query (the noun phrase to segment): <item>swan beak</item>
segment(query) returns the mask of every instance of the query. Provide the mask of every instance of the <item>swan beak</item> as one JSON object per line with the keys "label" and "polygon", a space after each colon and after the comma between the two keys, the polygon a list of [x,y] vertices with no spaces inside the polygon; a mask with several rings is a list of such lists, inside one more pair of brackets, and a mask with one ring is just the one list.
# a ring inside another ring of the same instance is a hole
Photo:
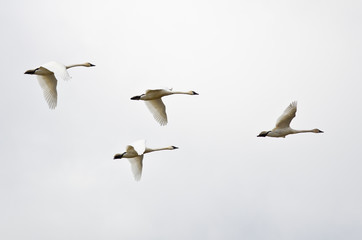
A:
{"label": "swan beak", "polygon": [[34,74],[35,72],[35,70],[28,70],[23,74]]}
{"label": "swan beak", "polygon": [[193,95],[200,95],[194,91],[192,91]]}
{"label": "swan beak", "polygon": [[113,160],[120,159],[122,158],[125,153],[121,153],[123,154],[116,154],[113,159]]}
{"label": "swan beak", "polygon": [[130,99],[132,100],[140,100],[140,97],[142,96],[135,96]]}
{"label": "swan beak", "polygon": [[319,130],[319,133],[324,133],[324,131]]}
{"label": "swan beak", "polygon": [[95,67],[96,65],[90,63],[90,67]]}
{"label": "swan beak", "polygon": [[264,131],[260,133],[257,137],[266,137],[268,134],[269,133],[272,131]]}
{"label": "swan beak", "polygon": [[174,146],[172,146],[174,150],[175,149],[180,149],[178,147]]}

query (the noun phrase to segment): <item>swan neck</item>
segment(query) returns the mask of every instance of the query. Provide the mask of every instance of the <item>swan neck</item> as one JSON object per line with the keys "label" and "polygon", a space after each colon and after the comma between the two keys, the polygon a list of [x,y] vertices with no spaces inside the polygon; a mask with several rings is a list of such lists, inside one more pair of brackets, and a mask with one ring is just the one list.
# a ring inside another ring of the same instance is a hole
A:
{"label": "swan neck", "polygon": [[83,63],[84,64],[75,64],[66,66],[66,70],[67,69],[75,67],[82,66],[86,67],[87,65]]}
{"label": "swan neck", "polygon": [[304,133],[313,132],[313,130],[294,130],[293,134],[294,133]]}
{"label": "swan neck", "polygon": [[155,151],[170,150],[168,147],[163,147],[165,148],[146,148],[144,153],[154,152]]}
{"label": "swan neck", "polygon": [[190,96],[190,92],[174,91],[173,90],[172,94],[189,94]]}

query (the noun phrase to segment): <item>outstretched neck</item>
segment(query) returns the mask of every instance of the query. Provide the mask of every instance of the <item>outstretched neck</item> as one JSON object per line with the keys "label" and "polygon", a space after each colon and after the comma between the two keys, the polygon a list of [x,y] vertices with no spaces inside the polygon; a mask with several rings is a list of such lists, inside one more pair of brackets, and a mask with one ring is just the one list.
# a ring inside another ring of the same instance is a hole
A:
{"label": "outstretched neck", "polygon": [[293,130],[293,133],[291,134],[303,133],[314,132],[314,130]]}
{"label": "outstretched neck", "polygon": [[172,150],[175,148],[169,147],[165,147],[163,148],[146,148],[144,153],[147,153],[157,151],[168,150]]}
{"label": "outstretched neck", "polygon": [[193,95],[193,93],[191,92],[175,91],[172,91],[171,95],[172,94],[184,94]]}
{"label": "outstretched neck", "polygon": [[67,69],[80,66],[87,67],[88,67],[88,65],[84,63],[82,64],[75,64],[66,66],[66,70]]}

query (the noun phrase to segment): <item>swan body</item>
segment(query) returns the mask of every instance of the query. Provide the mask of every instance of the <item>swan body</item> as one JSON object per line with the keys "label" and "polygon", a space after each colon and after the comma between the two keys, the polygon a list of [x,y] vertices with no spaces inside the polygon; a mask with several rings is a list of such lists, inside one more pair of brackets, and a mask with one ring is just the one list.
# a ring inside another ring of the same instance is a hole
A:
{"label": "swan body", "polygon": [[96,66],[90,63],[87,63],[70,65],[66,66],[62,64],[57,62],[53,61],[46,63],[35,69],[27,70],[24,74],[37,75],[38,81],[43,91],[43,94],[47,102],[50,109],[54,109],[57,105],[57,79],[62,79],[66,81],[71,78],[67,70],[68,69],[74,67],[82,66],[87,67],[91,67]]}
{"label": "swan body", "polygon": [[184,92],[178,91],[172,91],[172,89],[157,89],[153,90],[146,90],[145,94],[143,94],[136,96],[132,97],[131,100],[141,100],[145,101],[146,105],[152,114],[155,120],[162,126],[166,125],[168,121],[167,119],[166,108],[161,98],[165,96],[176,94],[197,95],[199,94],[197,92],[191,91]]}
{"label": "swan body", "polygon": [[169,150],[179,149],[177,148],[179,147],[172,146],[161,148],[150,148],[146,147],[146,143],[145,140],[139,140],[127,146],[126,147],[126,151],[121,154],[115,154],[114,159],[114,160],[117,159],[128,158],[131,165],[131,167],[135,180],[138,181],[140,180],[142,174],[143,162],[143,158],[144,154],[156,151]]}
{"label": "swan body", "polygon": [[304,130],[297,130],[293,129],[290,127],[290,123],[295,116],[296,116],[297,107],[297,103],[298,102],[294,101],[287,107],[281,116],[277,120],[275,128],[269,131],[263,131],[256,137],[267,137],[265,136],[272,137],[281,137],[285,138],[286,135],[293,134],[310,132],[317,133],[322,133],[324,132],[318,129]]}

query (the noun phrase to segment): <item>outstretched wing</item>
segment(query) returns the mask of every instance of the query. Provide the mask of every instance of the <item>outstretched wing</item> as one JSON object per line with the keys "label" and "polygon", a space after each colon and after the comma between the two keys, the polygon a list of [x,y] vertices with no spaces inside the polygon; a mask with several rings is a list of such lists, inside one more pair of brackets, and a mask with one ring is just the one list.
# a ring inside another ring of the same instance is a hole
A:
{"label": "outstretched wing", "polygon": [[146,105],[152,114],[155,120],[162,126],[166,125],[168,121],[167,122],[166,108],[162,100],[160,99],[154,99],[156,100],[151,100],[145,101]]}
{"label": "outstretched wing", "polygon": [[127,155],[134,156],[135,156],[139,155],[133,147],[134,146],[128,145],[127,144],[126,149]]}
{"label": "outstretched wing", "polygon": [[158,94],[163,91],[165,90],[163,89],[149,89],[145,91],[145,94]]}
{"label": "outstretched wing", "polygon": [[146,147],[146,142],[143,138],[142,140],[139,140],[132,143],[131,146],[138,155],[142,155],[145,151]]}
{"label": "outstretched wing", "polygon": [[140,180],[142,174],[143,160],[143,155],[141,155],[134,158],[130,158],[128,159],[131,165],[131,169],[133,173],[135,180],[138,181]]}
{"label": "outstretched wing", "polygon": [[50,109],[54,109],[57,105],[57,92],[56,88],[57,84],[57,80],[54,75],[55,74],[49,74],[47,75],[37,75],[37,78],[40,85],[43,91],[43,93],[44,97],[47,102]]}
{"label": "outstretched wing", "polygon": [[279,128],[285,128],[290,126],[290,123],[295,116],[296,116],[297,107],[297,103],[298,102],[294,101],[287,107],[283,113],[278,119],[276,123],[276,127]]}
{"label": "outstretched wing", "polygon": [[40,66],[54,73],[55,77],[60,78],[66,81],[67,80],[68,80],[71,78],[67,70],[66,71],[66,66],[62,64],[57,62],[52,61],[47,63],[46,63]]}
{"label": "outstretched wing", "polygon": [[157,99],[167,95],[170,95],[171,94],[171,90],[169,89],[149,89],[147,90],[146,90],[145,94],[147,98],[145,99]]}

